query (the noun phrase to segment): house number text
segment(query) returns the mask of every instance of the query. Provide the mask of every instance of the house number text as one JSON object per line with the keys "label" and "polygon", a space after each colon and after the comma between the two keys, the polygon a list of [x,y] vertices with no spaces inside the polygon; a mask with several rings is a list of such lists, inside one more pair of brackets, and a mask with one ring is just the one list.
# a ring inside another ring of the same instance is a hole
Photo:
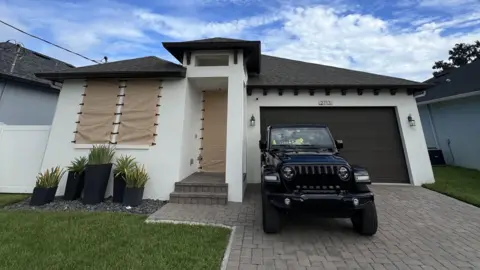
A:
{"label": "house number text", "polygon": [[319,103],[320,106],[328,106],[333,105],[332,101],[330,100],[320,100]]}

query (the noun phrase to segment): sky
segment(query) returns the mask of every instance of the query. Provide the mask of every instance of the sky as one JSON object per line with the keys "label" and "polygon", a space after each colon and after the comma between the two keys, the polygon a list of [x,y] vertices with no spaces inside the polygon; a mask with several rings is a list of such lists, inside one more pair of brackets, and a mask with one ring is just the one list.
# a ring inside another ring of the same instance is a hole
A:
{"label": "sky", "polygon": [[[433,62],[448,59],[448,50],[458,43],[480,40],[480,0],[295,0],[169,0],[161,1],[149,0],[85,0],[81,1],[65,0],[61,1],[47,0],[0,0],[0,19],[48,40],[99,61],[105,56],[111,61],[154,55],[170,61],[177,62],[162,46],[161,41],[184,41],[214,37],[223,37],[262,41],[262,53],[275,56],[398,77],[419,81],[423,81],[431,77]],[[15,40],[22,43],[26,47],[77,66],[91,65],[89,61],[32,38],[0,24],[0,41]]]}

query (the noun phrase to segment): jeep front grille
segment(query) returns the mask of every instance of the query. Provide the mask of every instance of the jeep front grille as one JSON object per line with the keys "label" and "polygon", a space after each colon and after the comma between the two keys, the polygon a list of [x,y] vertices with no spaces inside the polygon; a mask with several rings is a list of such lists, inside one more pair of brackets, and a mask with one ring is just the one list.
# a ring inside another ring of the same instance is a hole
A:
{"label": "jeep front grille", "polygon": [[336,175],[339,166],[333,165],[295,165],[291,167],[293,167],[297,175],[316,175],[314,174],[323,175]]}
{"label": "jeep front grille", "polygon": [[337,172],[342,165],[309,164],[291,164],[293,165],[284,164],[284,166],[292,167],[295,171],[295,175],[292,180],[283,180],[287,188],[292,191],[297,190],[318,193],[329,191],[336,191],[348,189],[349,181],[343,181],[338,177]]}

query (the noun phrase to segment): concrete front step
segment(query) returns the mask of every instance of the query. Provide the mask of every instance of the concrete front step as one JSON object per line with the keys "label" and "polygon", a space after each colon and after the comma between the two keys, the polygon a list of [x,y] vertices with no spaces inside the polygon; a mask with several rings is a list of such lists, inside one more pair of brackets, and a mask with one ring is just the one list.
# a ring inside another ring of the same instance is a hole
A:
{"label": "concrete front step", "polygon": [[217,205],[226,205],[228,196],[227,193],[220,193],[198,192],[172,192],[170,195],[170,203],[189,204],[196,204]]}
{"label": "concrete front step", "polygon": [[175,184],[175,188],[174,192],[197,192],[216,193],[220,193],[224,194],[228,193],[228,184],[224,183],[206,183],[186,182],[176,182]]}

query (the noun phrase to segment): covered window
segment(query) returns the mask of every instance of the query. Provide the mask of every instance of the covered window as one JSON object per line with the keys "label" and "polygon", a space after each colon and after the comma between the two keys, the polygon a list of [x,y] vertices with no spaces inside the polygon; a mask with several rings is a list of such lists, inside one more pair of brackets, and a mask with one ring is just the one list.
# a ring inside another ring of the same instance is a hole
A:
{"label": "covered window", "polygon": [[80,144],[102,144],[110,142],[113,129],[113,123],[115,119],[115,114],[117,106],[119,89],[119,84],[117,80],[88,80],[83,96],[83,100],[77,123],[77,129],[75,133],[75,143]]}
{"label": "covered window", "polygon": [[160,80],[147,80],[131,80],[127,81],[109,80],[89,80],[86,87],[76,127],[74,144],[103,144],[108,143],[112,144],[135,145],[154,145],[156,133],[161,84]]}
{"label": "covered window", "polygon": [[120,122],[116,139],[118,144],[139,145],[154,144],[156,133],[157,121],[161,84],[159,80],[134,80],[126,82],[125,95],[123,99],[123,105],[120,117]]}

